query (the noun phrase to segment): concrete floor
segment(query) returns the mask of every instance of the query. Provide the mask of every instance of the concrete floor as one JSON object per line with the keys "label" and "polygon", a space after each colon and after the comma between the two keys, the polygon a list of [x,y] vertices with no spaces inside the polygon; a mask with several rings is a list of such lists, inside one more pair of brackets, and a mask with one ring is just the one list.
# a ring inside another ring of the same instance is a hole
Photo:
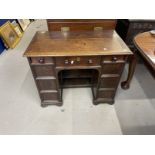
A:
{"label": "concrete floor", "polygon": [[[53,106],[49,106],[45,108],[40,107],[40,101],[36,87],[27,61],[22,55],[37,30],[47,30],[46,21],[44,20],[32,22],[26,31],[21,41],[15,49],[3,52],[0,56],[0,134],[155,134],[155,81],[143,64],[138,64],[136,70],[134,77],[131,84],[131,88],[127,90],[122,90],[119,86],[116,96],[116,100],[114,105],[102,104],[96,106],[92,105],[92,96],[90,88],[68,89],[64,89],[63,95],[64,103],[62,107]],[[126,69],[122,75],[122,80],[126,79]]]}

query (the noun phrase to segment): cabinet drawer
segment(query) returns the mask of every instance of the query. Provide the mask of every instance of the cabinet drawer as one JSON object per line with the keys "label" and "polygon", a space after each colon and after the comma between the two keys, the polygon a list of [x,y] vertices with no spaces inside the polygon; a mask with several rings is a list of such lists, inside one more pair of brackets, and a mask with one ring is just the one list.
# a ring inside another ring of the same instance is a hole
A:
{"label": "cabinet drawer", "polygon": [[59,96],[58,93],[41,93],[41,98],[43,101],[48,100],[59,100]]}
{"label": "cabinet drawer", "polygon": [[102,59],[102,63],[125,63],[126,57],[127,56],[121,56],[123,55],[119,56],[114,56],[110,55],[112,56],[103,56]]}
{"label": "cabinet drawer", "polygon": [[113,63],[111,64],[103,64],[102,67],[102,73],[105,74],[120,74],[122,72],[124,65],[124,63]]}
{"label": "cabinet drawer", "polygon": [[37,80],[37,83],[40,90],[56,90],[57,88],[56,80],[47,79],[45,80]]}
{"label": "cabinet drawer", "polygon": [[119,77],[103,77],[105,78],[101,78],[100,85],[101,88],[116,88],[119,82]]}
{"label": "cabinet drawer", "polygon": [[114,98],[115,92],[114,90],[102,90],[98,91],[98,98]]}
{"label": "cabinet drawer", "polygon": [[64,67],[69,66],[67,67],[76,66],[96,66],[100,65],[100,57],[93,57],[95,56],[91,57],[82,57],[78,56],[80,57],[62,57],[56,58],[56,66],[62,66],[60,67],[66,66]]}
{"label": "cabinet drawer", "polygon": [[49,57],[31,57],[30,59],[30,63],[33,65],[37,65],[46,64],[54,64],[54,62],[53,58]]}
{"label": "cabinet drawer", "polygon": [[33,70],[35,77],[42,76],[55,76],[55,72],[53,66],[49,65],[42,66],[40,65],[37,66],[36,64],[34,67],[33,65]]}

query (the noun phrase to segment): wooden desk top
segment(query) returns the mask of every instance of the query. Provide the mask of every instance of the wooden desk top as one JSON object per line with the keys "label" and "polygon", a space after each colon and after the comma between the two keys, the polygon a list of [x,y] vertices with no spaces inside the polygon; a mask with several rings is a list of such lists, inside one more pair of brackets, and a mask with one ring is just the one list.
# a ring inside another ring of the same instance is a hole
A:
{"label": "wooden desk top", "polygon": [[122,40],[117,34],[115,31],[111,30],[104,30],[102,31],[85,31],[67,32],[63,32],[59,31],[51,32],[46,31],[44,32],[37,32],[32,40],[25,53],[24,52],[24,56],[30,57],[51,56],[77,56],[108,55],[121,55],[125,54],[127,55],[131,55],[132,53],[130,50]]}
{"label": "wooden desk top", "polygon": [[134,42],[136,46],[141,54],[145,59],[153,68],[155,71],[155,36],[153,36],[149,33],[151,32],[143,32],[145,33],[141,33],[137,35],[134,39]]}

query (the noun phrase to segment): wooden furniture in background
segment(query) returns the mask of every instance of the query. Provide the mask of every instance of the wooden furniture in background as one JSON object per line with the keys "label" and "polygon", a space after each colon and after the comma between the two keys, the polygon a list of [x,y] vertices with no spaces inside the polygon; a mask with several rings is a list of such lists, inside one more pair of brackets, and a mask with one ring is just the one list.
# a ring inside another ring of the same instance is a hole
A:
{"label": "wooden furniture in background", "polygon": [[155,20],[152,20],[148,19],[150,20],[146,19],[148,20],[144,19],[142,20],[136,19],[118,19],[117,21],[116,30],[117,32],[125,42],[130,48],[132,51],[136,51],[137,49],[134,45],[133,40],[135,36],[139,33],[140,33],[151,30],[155,29]]}
{"label": "wooden furniture in background", "polygon": [[42,106],[51,105],[62,105],[62,94],[63,88],[74,87],[91,87],[93,95],[93,104],[106,103],[113,104],[115,95],[120,79],[125,64],[127,60],[130,60],[129,71],[128,77],[126,81],[121,84],[124,89],[128,88],[134,71],[135,66],[135,62],[134,55],[120,38],[114,30],[104,30],[100,31],[71,31],[41,32],[37,32],[24,54],[28,59],[39,93],[41,100]]}
{"label": "wooden furniture in background", "polygon": [[137,48],[139,52],[143,58],[146,65],[151,71],[151,72],[155,78],[155,36],[153,36],[149,33],[151,32],[143,32],[145,33],[141,33],[135,36],[134,41],[134,43]]}

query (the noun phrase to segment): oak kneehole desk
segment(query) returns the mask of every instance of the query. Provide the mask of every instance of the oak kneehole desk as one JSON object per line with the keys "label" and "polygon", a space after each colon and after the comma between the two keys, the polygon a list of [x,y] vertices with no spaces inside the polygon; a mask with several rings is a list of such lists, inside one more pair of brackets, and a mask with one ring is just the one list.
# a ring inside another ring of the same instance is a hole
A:
{"label": "oak kneehole desk", "polygon": [[38,90],[41,100],[41,106],[52,105],[62,105],[62,94],[63,88],[76,87],[92,87],[93,101],[94,104],[105,103],[113,104],[115,95],[120,79],[125,64],[128,59],[129,65],[129,70],[127,80],[121,83],[122,88],[126,89],[128,88],[133,75],[135,66],[135,62],[134,55],[120,38],[114,30],[103,30],[99,31],[90,31],[62,32],[58,31],[52,32],[37,32],[31,42],[24,54],[28,59]]}

